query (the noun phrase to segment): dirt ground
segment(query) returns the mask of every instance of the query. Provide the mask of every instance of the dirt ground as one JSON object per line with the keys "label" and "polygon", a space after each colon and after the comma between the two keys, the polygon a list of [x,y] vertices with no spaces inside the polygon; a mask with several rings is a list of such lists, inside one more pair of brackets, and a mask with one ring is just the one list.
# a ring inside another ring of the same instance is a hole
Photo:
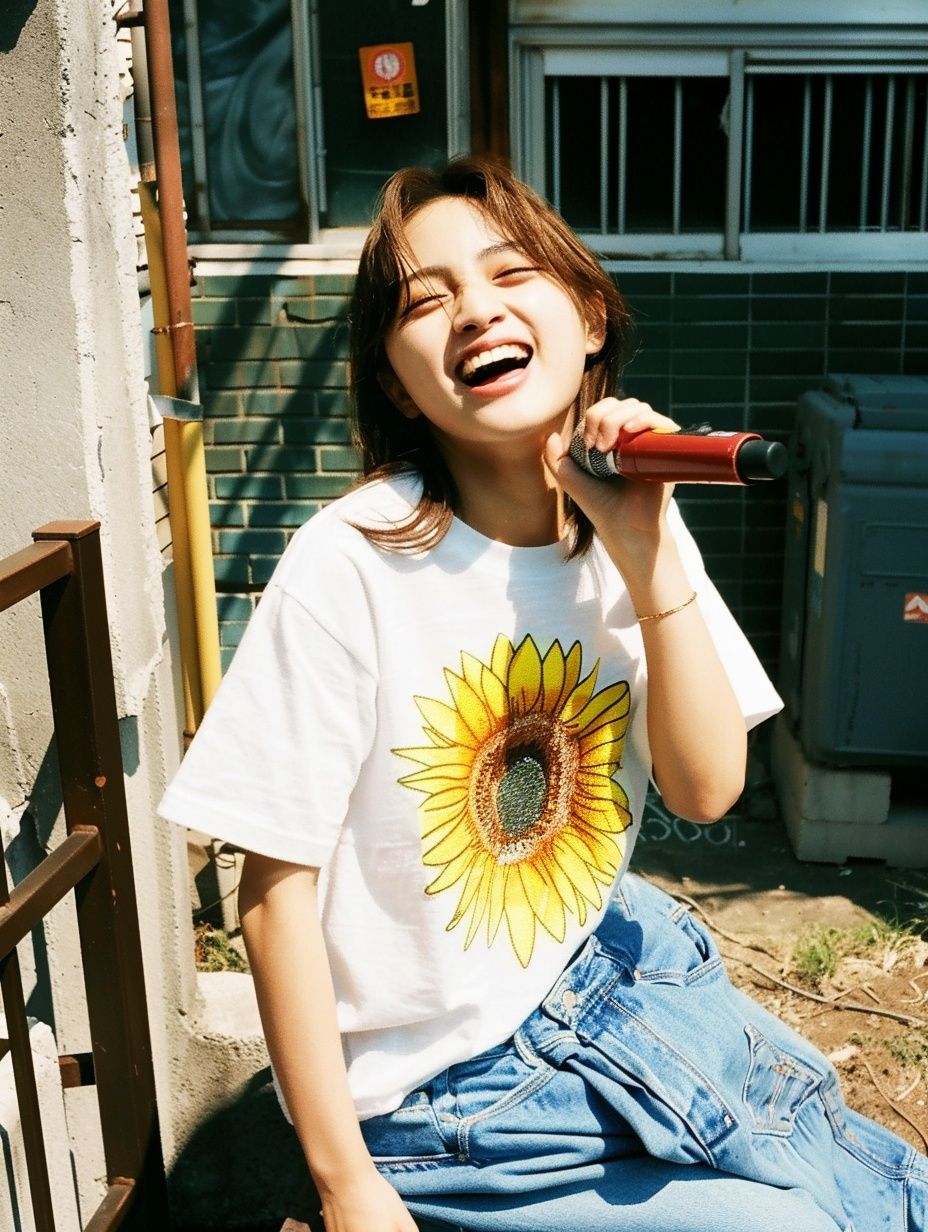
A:
{"label": "dirt ground", "polygon": [[728,819],[706,829],[662,815],[659,806],[649,808],[633,861],[633,869],[676,896],[688,899],[713,930],[734,983],[790,1024],[828,1056],[839,1072],[847,1104],[893,1130],[923,1153],[928,1148],[928,871],[897,870],[878,863],[852,862],[843,866],[801,863],[794,857],[780,822]]}

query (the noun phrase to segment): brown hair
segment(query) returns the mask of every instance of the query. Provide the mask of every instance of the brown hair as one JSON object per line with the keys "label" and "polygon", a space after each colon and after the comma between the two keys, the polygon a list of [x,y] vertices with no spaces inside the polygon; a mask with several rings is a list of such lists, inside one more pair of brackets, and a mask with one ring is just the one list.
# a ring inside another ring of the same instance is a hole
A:
{"label": "brown hair", "polygon": [[[405,224],[423,206],[442,197],[459,197],[475,203],[504,237],[512,240],[567,291],[582,314],[589,315],[589,304],[603,305],[604,342],[599,351],[588,359],[578,399],[580,411],[616,391],[630,319],[626,305],[611,279],[558,214],[505,167],[488,159],[466,156],[435,171],[414,167],[397,172],[383,188],[375,219],[361,255],[351,307],[351,380],[355,442],[361,453],[363,474],[369,480],[413,471],[422,479],[422,497],[409,517],[396,525],[358,528],[377,546],[403,551],[420,551],[434,546],[448,530],[459,501],[456,487],[424,415],[409,419],[399,412],[381,386],[381,377],[391,372],[384,339],[409,291],[404,257],[406,253]],[[568,501],[568,519],[572,529],[571,557],[587,550],[592,538],[592,527],[581,510]]]}

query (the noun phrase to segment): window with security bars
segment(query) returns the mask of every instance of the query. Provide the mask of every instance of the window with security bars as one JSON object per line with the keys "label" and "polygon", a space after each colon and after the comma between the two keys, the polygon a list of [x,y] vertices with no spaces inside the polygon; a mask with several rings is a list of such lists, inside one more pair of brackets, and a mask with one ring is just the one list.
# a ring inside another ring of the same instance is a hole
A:
{"label": "window with security bars", "polygon": [[607,255],[815,259],[923,257],[928,203],[928,69],[917,63],[790,63],[781,53],[773,63],[743,52],[678,55],[640,51],[633,56],[573,49],[551,55],[535,82],[543,93],[542,120],[523,123],[523,170],[592,246]]}

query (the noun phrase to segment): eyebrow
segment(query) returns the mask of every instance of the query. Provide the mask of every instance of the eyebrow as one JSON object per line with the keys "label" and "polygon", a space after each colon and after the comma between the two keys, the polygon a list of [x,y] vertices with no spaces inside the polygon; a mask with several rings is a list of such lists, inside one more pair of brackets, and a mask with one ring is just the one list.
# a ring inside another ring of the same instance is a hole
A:
{"label": "eyebrow", "polygon": [[[513,241],[500,241],[483,248],[477,255],[477,260],[481,261],[502,253],[508,252],[521,253],[521,249]],[[408,273],[408,281],[417,280],[426,280],[433,277],[448,277],[451,273],[450,267],[442,265],[431,265]]]}

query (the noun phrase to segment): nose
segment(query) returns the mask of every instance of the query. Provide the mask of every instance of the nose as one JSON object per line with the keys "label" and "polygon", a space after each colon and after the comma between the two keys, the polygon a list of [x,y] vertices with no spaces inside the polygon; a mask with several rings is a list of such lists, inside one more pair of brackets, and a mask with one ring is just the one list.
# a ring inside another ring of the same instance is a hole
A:
{"label": "nose", "polygon": [[501,318],[504,312],[499,292],[492,282],[485,282],[481,280],[470,280],[460,286],[455,300],[452,321],[454,329],[458,332],[470,332],[484,329]]}

